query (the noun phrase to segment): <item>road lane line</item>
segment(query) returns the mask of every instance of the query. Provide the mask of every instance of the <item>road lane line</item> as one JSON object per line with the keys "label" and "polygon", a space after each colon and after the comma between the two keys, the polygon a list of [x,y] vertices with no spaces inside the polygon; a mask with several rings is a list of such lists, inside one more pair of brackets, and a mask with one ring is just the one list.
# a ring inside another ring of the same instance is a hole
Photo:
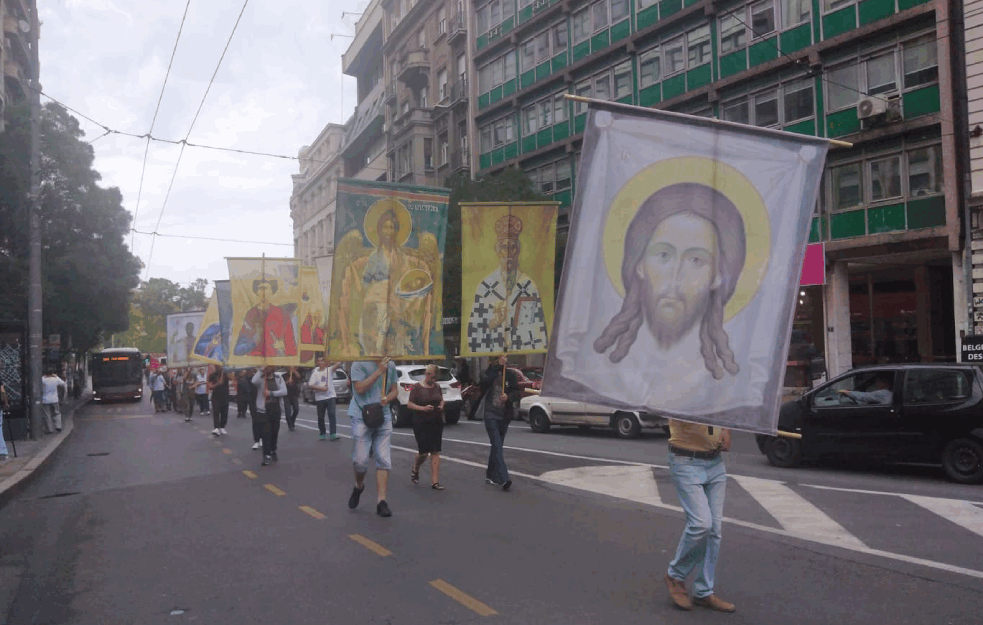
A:
{"label": "road lane line", "polygon": [[[809,484],[800,484],[801,486],[823,490],[861,494],[901,497],[908,496],[897,492],[879,491],[838,487]],[[944,498],[939,498],[945,501],[958,501],[978,506],[983,506],[983,501],[956,500]]]}
{"label": "road lane line", "polygon": [[258,475],[254,472],[250,470],[243,470],[242,472],[247,478],[252,479],[257,479]]}
{"label": "road lane line", "polygon": [[377,554],[384,557],[392,555],[390,551],[380,545],[361,535],[357,534],[353,534],[348,536],[354,541],[362,545]]}
{"label": "road lane line", "polygon": [[279,497],[287,494],[273,484],[265,484],[264,487],[265,489]]}
{"label": "road lane line", "polygon": [[228,455],[234,454],[233,453],[233,451],[229,448],[223,448],[222,451],[224,453]]}
{"label": "road lane line", "polygon": [[303,506],[299,506],[299,509],[312,517],[316,519],[322,519],[326,518],[325,515],[313,508],[305,505],[301,505]]}
{"label": "road lane line", "polygon": [[810,537],[826,544],[842,546],[855,549],[867,546],[817,507],[787,486],[773,480],[743,476],[731,476],[742,487],[787,531],[796,536]]}
{"label": "road lane line", "polygon": [[236,465],[241,465],[242,463],[243,462],[239,459],[237,458],[233,458],[232,457],[231,462]]}
{"label": "road lane line", "polygon": [[902,495],[903,498],[924,508],[978,535],[983,537],[983,510],[975,507],[971,502],[930,497],[910,495]]}
{"label": "road lane line", "polygon": [[481,616],[490,616],[498,614],[495,610],[491,608],[487,605],[440,579],[430,581],[430,585],[463,605]]}

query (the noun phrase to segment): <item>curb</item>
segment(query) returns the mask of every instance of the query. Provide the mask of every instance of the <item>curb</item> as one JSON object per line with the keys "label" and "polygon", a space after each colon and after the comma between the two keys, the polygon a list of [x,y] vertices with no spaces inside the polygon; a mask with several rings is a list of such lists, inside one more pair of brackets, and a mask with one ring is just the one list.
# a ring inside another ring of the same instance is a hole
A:
{"label": "curb", "polygon": [[91,401],[91,394],[88,398],[84,398],[71,409],[67,414],[63,414],[63,429],[52,438],[45,447],[24,466],[13,475],[0,483],[0,510],[25,489],[39,469],[46,465],[54,453],[74,430],[74,414]]}

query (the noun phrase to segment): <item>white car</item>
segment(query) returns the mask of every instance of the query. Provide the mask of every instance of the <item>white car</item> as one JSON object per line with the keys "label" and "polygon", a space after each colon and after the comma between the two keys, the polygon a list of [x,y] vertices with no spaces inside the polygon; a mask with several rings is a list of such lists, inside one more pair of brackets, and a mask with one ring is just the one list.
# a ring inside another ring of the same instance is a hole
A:
{"label": "white car", "polygon": [[[393,427],[409,427],[412,423],[411,411],[406,407],[412,387],[424,379],[427,364],[410,365],[396,365],[398,376],[398,388],[397,405],[393,406],[395,418]],[[438,366],[436,382],[441,387],[445,404],[444,416],[447,424],[456,424],[460,417],[462,402],[460,385],[449,368]]]}
{"label": "white car", "polygon": [[519,415],[526,419],[532,432],[543,433],[548,432],[553,425],[566,425],[577,426],[585,430],[592,427],[611,428],[619,437],[629,439],[640,437],[642,428],[653,428],[668,432],[668,420],[664,417],[640,411],[628,411],[543,395],[530,395],[521,400],[519,406]]}

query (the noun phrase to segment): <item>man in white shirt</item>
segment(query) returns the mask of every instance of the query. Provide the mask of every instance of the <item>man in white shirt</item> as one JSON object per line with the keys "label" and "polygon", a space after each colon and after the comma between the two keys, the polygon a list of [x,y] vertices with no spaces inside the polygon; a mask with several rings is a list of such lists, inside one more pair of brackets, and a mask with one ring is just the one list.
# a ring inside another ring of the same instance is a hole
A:
{"label": "man in white shirt", "polygon": [[326,440],[325,413],[327,412],[329,424],[330,440],[334,441],[339,440],[336,430],[336,395],[334,385],[334,372],[341,363],[334,363],[327,367],[326,359],[322,357],[317,360],[317,367],[311,374],[308,385],[310,389],[314,391],[314,398],[316,407],[320,440]]}
{"label": "man in white shirt", "polygon": [[209,415],[210,413],[208,401],[207,379],[203,370],[199,370],[196,379],[196,385],[195,396],[199,407],[200,415]]}
{"label": "man in white shirt", "polygon": [[60,403],[59,390],[67,390],[67,385],[52,368],[47,374],[42,377],[42,383],[43,391],[42,395],[43,413],[44,418],[43,423],[46,435],[52,433],[53,429],[60,433],[62,429],[62,417],[60,411]]}
{"label": "man in white shirt", "polygon": [[166,388],[166,380],[162,371],[158,370],[151,374],[150,381],[153,400],[156,413],[164,412],[166,404],[164,395]]}

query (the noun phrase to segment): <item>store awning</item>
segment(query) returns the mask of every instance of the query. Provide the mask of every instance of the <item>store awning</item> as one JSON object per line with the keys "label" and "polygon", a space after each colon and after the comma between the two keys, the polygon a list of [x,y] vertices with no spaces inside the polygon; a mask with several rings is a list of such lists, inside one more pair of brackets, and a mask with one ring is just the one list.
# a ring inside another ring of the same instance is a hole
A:
{"label": "store awning", "polygon": [[825,285],[825,256],[823,243],[807,244],[800,280],[800,286]]}

